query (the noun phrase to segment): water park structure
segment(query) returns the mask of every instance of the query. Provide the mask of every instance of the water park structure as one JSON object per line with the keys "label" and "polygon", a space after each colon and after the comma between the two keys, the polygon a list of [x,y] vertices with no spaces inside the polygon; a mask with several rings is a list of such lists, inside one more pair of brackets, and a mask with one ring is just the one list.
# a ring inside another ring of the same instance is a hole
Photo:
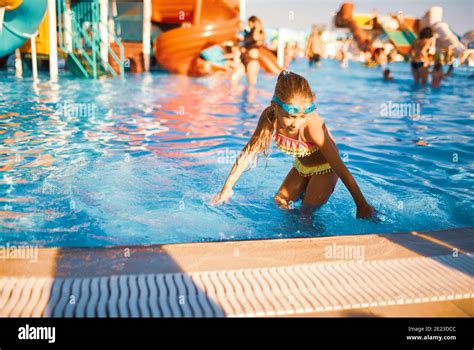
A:
{"label": "water park structure", "polygon": [[[210,73],[202,69],[204,59],[199,56],[205,49],[235,38],[242,15],[240,11],[241,2],[233,0],[183,0],[174,2],[159,0],[149,0],[133,3],[103,0],[84,1],[66,0],[5,0],[0,3],[2,10],[2,43],[0,49],[0,58],[4,64],[10,54],[15,54],[18,61],[22,58],[31,60],[33,76],[37,77],[37,60],[45,60],[49,64],[52,80],[57,77],[57,57],[65,59],[67,68],[76,75],[86,77],[112,76],[123,75],[125,71],[136,72],[148,71],[153,56],[161,67],[169,72],[197,76]],[[277,73],[281,71],[274,53],[262,46],[259,60],[263,69],[268,72]],[[211,71],[218,71],[224,69],[215,63]],[[22,66],[18,63],[18,70]]]}
{"label": "water park structure", "polygon": [[[1,0],[0,5],[1,30],[0,65],[5,65],[10,54],[16,57],[16,76],[22,75],[22,58],[32,71],[33,77],[37,77],[38,61],[40,68],[49,66],[51,79],[58,79],[58,57],[66,61],[66,69],[78,76],[94,78],[105,76],[122,76],[127,72],[137,73],[149,70],[152,63],[169,72],[197,76],[225,70],[222,50],[219,45],[226,42],[233,42],[239,29],[239,21],[245,20],[245,1],[233,0],[182,0],[173,2],[164,0],[147,0],[131,3],[118,0]],[[422,18],[406,17],[401,10],[392,15],[379,15],[375,13],[354,14],[354,4],[344,2],[334,18],[335,28],[348,28],[359,49],[363,52],[372,50],[374,40],[379,39],[390,42],[399,54],[406,57],[411,44],[423,27],[431,27],[438,37],[436,44],[438,50],[452,49],[457,57],[465,58],[470,51],[442,20],[442,8],[436,6],[428,10]],[[292,40],[283,29],[278,31],[278,47],[271,49],[261,46],[258,60],[263,70],[276,75],[282,70],[285,43]],[[206,57],[202,53],[206,50],[212,53]]]}
{"label": "water park structure", "polygon": [[372,47],[372,43],[377,37],[384,36],[390,41],[398,52],[403,56],[407,56],[411,44],[417,37],[421,29],[429,27],[438,35],[437,45],[439,50],[453,48],[456,56],[462,57],[466,55],[468,50],[461,42],[458,37],[450,30],[448,25],[442,21],[442,15],[443,11],[441,7],[437,6],[430,8],[422,18],[406,17],[402,11],[392,15],[364,14],[354,14],[354,3],[343,3],[335,18],[335,26],[339,28],[348,28],[359,48],[363,51],[369,51]]}

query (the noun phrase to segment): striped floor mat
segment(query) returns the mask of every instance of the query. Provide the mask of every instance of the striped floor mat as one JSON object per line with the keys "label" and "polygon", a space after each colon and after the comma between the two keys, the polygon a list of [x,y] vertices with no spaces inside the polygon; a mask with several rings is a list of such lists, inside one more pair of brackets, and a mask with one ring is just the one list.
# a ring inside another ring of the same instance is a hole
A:
{"label": "striped floor mat", "polygon": [[87,278],[26,278],[0,277],[0,317],[205,317],[238,316],[277,316],[370,307],[474,298],[474,258],[470,255],[407,258],[403,259],[342,262],[328,262],[280,267],[213,271],[188,273],[128,275]]}

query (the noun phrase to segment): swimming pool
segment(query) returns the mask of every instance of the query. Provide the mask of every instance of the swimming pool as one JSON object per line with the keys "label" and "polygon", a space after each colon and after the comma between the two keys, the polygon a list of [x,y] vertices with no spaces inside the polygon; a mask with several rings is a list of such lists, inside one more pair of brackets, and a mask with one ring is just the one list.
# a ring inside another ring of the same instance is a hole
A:
{"label": "swimming pool", "polygon": [[307,77],[317,94],[318,108],[337,141],[342,157],[358,181],[367,199],[379,210],[382,221],[377,223],[355,219],[355,205],[343,184],[339,182],[330,201],[309,220],[302,217],[297,209],[283,212],[274,204],[273,197],[292,164],[291,158],[274,149],[267,163],[262,158],[256,168],[242,175],[235,188],[235,195],[227,205],[210,207],[208,202],[220,189],[237,154],[250,137],[260,113],[270,100],[276,77],[262,74],[255,89],[246,89],[245,84],[233,85],[220,76],[213,76],[196,79],[159,73],[127,76],[126,80],[92,81],[63,76],[56,85],[43,80],[34,86],[30,79],[16,80],[12,72],[0,71],[0,244],[29,244],[44,246],[101,246],[294,237],[307,237],[450,228],[474,225],[473,184],[474,109],[472,72],[458,69],[440,90],[413,86],[408,64],[393,64],[394,82],[383,82],[379,69],[368,69],[356,63],[344,70],[334,61],[324,61],[321,67],[309,69],[305,61],[297,61],[289,68]]}

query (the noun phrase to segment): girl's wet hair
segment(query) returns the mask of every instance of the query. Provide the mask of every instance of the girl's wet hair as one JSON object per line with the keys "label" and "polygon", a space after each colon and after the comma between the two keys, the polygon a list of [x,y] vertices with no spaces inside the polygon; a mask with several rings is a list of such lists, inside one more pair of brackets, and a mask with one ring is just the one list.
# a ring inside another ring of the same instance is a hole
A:
{"label": "girl's wet hair", "polygon": [[422,39],[428,39],[433,37],[433,32],[431,28],[429,27],[424,27],[420,32],[419,37]]}
{"label": "girl's wet hair", "polygon": [[261,22],[259,18],[256,16],[253,15],[248,18],[248,22]]}
{"label": "girl's wet hair", "polygon": [[[284,70],[279,74],[275,87],[274,93],[283,103],[291,104],[293,100],[297,99],[309,103],[313,102],[314,98],[314,94],[307,80],[303,77],[295,73]],[[276,119],[275,108],[272,104],[265,108],[261,115],[256,129],[254,133],[237,160],[237,163],[242,155],[243,156],[248,153],[256,153],[254,154],[264,153],[265,158],[268,158],[270,145],[271,146]]]}
{"label": "girl's wet hair", "polygon": [[279,75],[275,87],[274,93],[279,99],[285,103],[290,104],[293,99],[298,99],[309,103],[313,102],[314,98],[314,94],[307,80],[302,76],[284,69]]}

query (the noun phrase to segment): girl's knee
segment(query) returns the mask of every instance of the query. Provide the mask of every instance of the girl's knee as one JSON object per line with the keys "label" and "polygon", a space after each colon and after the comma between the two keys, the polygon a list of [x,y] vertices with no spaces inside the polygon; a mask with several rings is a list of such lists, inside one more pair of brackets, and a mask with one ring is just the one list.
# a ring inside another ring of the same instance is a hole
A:
{"label": "girl's knee", "polygon": [[327,203],[327,202],[329,198],[328,196],[317,196],[319,197],[309,198],[305,197],[303,200],[302,204],[308,206],[315,206],[319,207]]}
{"label": "girl's knee", "polygon": [[333,192],[335,187],[335,184],[332,189],[329,191],[325,191],[322,193],[313,193],[313,195],[308,195],[308,193],[306,193],[303,199],[302,203],[303,205],[314,206],[321,206],[325,204],[326,204]]}
{"label": "girl's knee", "polygon": [[310,215],[314,213],[315,211],[319,210],[324,203],[322,204],[310,204],[303,202],[300,210],[303,215]]}

